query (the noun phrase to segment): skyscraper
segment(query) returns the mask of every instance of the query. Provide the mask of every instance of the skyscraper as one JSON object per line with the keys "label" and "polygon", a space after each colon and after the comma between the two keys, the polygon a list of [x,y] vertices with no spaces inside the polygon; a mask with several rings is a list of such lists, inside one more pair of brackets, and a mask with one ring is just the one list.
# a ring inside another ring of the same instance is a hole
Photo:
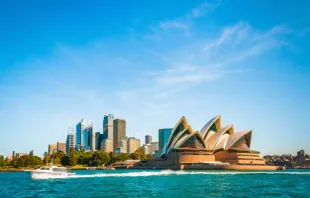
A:
{"label": "skyscraper", "polygon": [[94,151],[96,150],[96,140],[95,142],[96,138],[96,134],[94,129],[92,125],[89,127],[89,134],[88,132],[89,138],[89,143],[88,143],[91,150]]}
{"label": "skyscraper", "polygon": [[106,140],[102,140],[101,145],[101,149],[105,152],[110,153],[108,152],[113,152],[113,144],[112,140],[108,139],[104,139]]}
{"label": "skyscraper", "polygon": [[66,153],[69,154],[70,154],[70,148],[75,146],[76,142],[75,144],[75,138],[74,134],[70,133],[72,134],[69,133],[67,136],[66,143]]}
{"label": "skyscraper", "polygon": [[152,136],[150,135],[146,135],[145,138],[145,144],[151,144],[152,142]]}
{"label": "skyscraper", "polygon": [[152,147],[153,152],[154,151],[158,151],[159,149],[159,143],[157,142],[153,142],[151,143]]}
{"label": "skyscraper", "polygon": [[55,144],[49,144],[48,147],[48,153],[50,156],[53,152],[53,151],[57,149],[57,145]]}
{"label": "skyscraper", "polygon": [[151,144],[146,144],[142,146],[142,148],[145,154],[147,155],[148,154],[152,154],[152,149]]}
{"label": "skyscraper", "polygon": [[101,140],[102,142],[101,137],[102,137],[100,133],[101,132],[96,132],[95,135],[95,149],[97,150],[101,150]]}
{"label": "skyscraper", "polygon": [[172,128],[165,128],[163,129],[159,129],[158,133],[159,141],[159,152],[161,153],[164,146],[168,141],[170,136],[172,132]]}
{"label": "skyscraper", "polygon": [[90,150],[89,141],[89,127],[86,127],[82,132],[81,146],[83,147],[83,150]]}
{"label": "skyscraper", "polygon": [[113,122],[113,151],[114,149],[120,147],[120,141],[124,139],[126,139],[126,121],[123,119],[115,119]]}
{"label": "skyscraper", "polygon": [[139,150],[139,148],[141,144],[140,145],[140,140],[133,137],[131,137],[127,139],[127,153],[129,154],[134,153],[138,148]]}
{"label": "skyscraper", "polygon": [[108,114],[110,115],[106,115],[104,116],[103,125],[103,133],[106,138],[104,139],[108,139],[112,140],[112,145],[113,143],[113,122],[114,118],[113,114]]}
{"label": "skyscraper", "polygon": [[83,138],[83,130],[85,129],[86,125],[85,121],[84,120],[83,118],[80,123],[79,121],[79,123],[76,126],[76,146],[78,149],[80,145],[81,146],[83,143],[82,144]]}
{"label": "skyscraper", "polygon": [[62,142],[57,142],[57,151],[61,151],[66,154],[66,143]]}
{"label": "skyscraper", "polygon": [[88,126],[84,129],[82,135],[83,133],[82,138],[82,146],[84,150],[92,150],[92,151],[96,150],[96,135],[94,130],[91,124],[90,126]]}

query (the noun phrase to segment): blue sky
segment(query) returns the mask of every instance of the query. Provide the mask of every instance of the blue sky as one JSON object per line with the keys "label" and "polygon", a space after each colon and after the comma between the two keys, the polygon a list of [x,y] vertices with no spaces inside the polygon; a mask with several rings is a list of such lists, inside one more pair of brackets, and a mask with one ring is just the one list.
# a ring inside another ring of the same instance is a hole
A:
{"label": "blue sky", "polygon": [[57,1],[44,2],[38,1],[5,1],[1,2],[0,13],[0,154],[7,155],[13,151],[20,152],[29,152],[32,148],[36,155],[42,155],[48,144],[65,140],[69,125],[74,127],[83,117],[88,123],[92,122],[96,130],[102,132],[102,119],[105,114],[112,113],[117,117],[127,119],[127,136],[136,136],[144,141],[144,135],[151,134],[156,139],[158,128],[173,127],[181,116],[185,115],[194,129],[199,130],[210,119],[219,114],[222,115],[223,125],[234,124],[236,131],[253,129],[252,148],[266,154],[296,153],[300,148],[310,152],[310,131],[308,127],[310,112],[310,49],[310,16],[308,12],[310,2],[305,0],[295,1],[240,0],[204,1]]}

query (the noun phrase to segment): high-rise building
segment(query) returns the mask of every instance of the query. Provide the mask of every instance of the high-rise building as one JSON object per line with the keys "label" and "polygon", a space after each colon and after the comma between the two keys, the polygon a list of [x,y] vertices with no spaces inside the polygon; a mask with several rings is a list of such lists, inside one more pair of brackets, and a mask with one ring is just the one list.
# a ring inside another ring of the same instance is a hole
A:
{"label": "high-rise building", "polygon": [[88,126],[83,130],[83,134],[82,145],[83,149],[87,151],[92,150],[92,151],[96,150],[96,134],[91,124],[90,126]]}
{"label": "high-rise building", "polygon": [[145,138],[145,144],[151,144],[152,142],[152,136],[150,135],[146,135]]}
{"label": "high-rise building", "polygon": [[127,153],[127,141],[124,139],[120,141],[120,146],[116,148],[115,147],[114,153],[115,151],[115,154],[123,153]]}
{"label": "high-rise building", "polygon": [[151,144],[145,144],[145,146],[144,144],[142,148],[145,154],[152,154],[152,150],[150,149],[152,149]]}
{"label": "high-rise building", "polygon": [[129,154],[134,153],[138,148],[139,150],[139,148],[141,144],[140,145],[140,140],[133,137],[131,137],[127,139],[127,153]]}
{"label": "high-rise building", "polygon": [[159,143],[157,142],[153,142],[151,143],[153,152],[158,151],[159,151]]}
{"label": "high-rise building", "polygon": [[101,149],[105,152],[110,153],[108,152],[113,152],[113,144],[112,140],[108,139],[104,139],[106,140],[102,140],[101,145]]}
{"label": "high-rise building", "polygon": [[79,121],[79,123],[76,126],[76,148],[78,148],[82,145],[83,145],[83,139],[82,135],[83,137],[83,132],[86,127],[86,124],[83,118],[80,123]]}
{"label": "high-rise building", "polygon": [[83,148],[83,150],[90,150],[89,141],[89,127],[87,127],[83,130],[82,135],[83,133],[82,138],[81,145]]}
{"label": "high-rise building", "polygon": [[70,154],[70,148],[73,147],[73,149],[76,143],[75,142],[75,138],[74,134],[70,134],[70,132],[67,136],[66,143],[66,153],[69,154]]}
{"label": "high-rise building", "polygon": [[172,128],[166,128],[162,129],[159,129],[158,133],[159,143],[159,149],[160,153],[162,152],[163,148],[168,141],[170,136],[172,132]]}
{"label": "high-rise building", "polygon": [[120,147],[120,144],[121,140],[126,139],[126,121],[123,119],[115,119],[113,122],[113,151],[116,148]]}
{"label": "high-rise building", "polygon": [[106,139],[108,139],[112,140],[113,143],[113,125],[114,115],[112,114],[108,114],[110,115],[106,115],[104,116],[103,125],[103,133],[105,137],[106,135]]}
{"label": "high-rise building", "polygon": [[48,154],[50,155],[55,151],[53,150],[57,150],[57,145],[55,144],[49,144],[48,147]]}
{"label": "high-rise building", "polygon": [[100,132],[96,132],[95,135],[95,149],[97,150],[101,150],[101,144],[102,138],[101,140],[102,135],[101,137],[102,133],[101,135]]}
{"label": "high-rise building", "polygon": [[66,143],[62,142],[57,142],[57,151],[63,151],[61,152],[66,153]]}
{"label": "high-rise building", "polygon": [[89,136],[89,145],[91,150],[94,151],[96,150],[96,133],[92,125],[91,127],[90,125],[89,130],[89,134],[88,132]]}

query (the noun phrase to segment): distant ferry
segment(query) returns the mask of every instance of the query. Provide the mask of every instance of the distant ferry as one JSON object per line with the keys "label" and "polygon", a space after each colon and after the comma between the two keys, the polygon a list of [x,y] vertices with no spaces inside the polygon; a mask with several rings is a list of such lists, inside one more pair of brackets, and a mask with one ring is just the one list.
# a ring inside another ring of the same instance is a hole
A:
{"label": "distant ferry", "polygon": [[31,177],[34,179],[47,179],[52,178],[67,177],[75,175],[77,173],[70,173],[65,167],[49,166],[43,166],[38,169],[34,170],[26,170],[26,171],[31,173]]}

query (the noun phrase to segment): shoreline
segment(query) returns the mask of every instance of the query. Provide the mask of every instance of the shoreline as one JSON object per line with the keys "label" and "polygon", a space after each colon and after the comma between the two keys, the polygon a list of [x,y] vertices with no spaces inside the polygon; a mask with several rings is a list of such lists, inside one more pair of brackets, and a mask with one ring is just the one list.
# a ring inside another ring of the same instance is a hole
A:
{"label": "shoreline", "polygon": [[[66,168],[71,171],[72,170],[76,171],[77,170],[113,170],[115,169],[103,168],[86,167],[76,167],[72,168]],[[25,170],[34,170],[37,168],[25,168],[19,169],[14,168],[10,169],[0,169],[0,173],[11,172],[25,172]],[[309,170],[310,168],[310,167],[299,167],[297,168],[287,168],[287,170],[292,170],[290,169],[297,170],[304,170],[302,169]],[[140,170],[138,169],[140,168],[136,168],[135,170]],[[141,170],[145,170],[146,169],[139,169]]]}

